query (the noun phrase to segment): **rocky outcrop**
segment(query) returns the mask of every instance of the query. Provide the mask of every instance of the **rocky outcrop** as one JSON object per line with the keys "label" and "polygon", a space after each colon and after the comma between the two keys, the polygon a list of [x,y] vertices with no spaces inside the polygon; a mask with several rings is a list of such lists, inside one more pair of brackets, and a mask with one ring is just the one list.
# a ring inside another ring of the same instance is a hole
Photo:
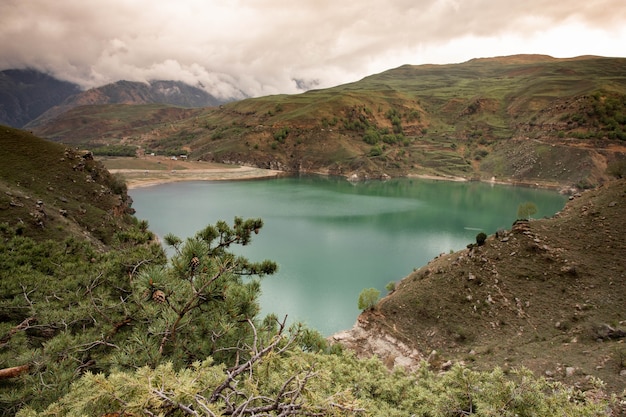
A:
{"label": "rocky outcrop", "polygon": [[351,329],[334,334],[329,339],[331,344],[339,344],[352,351],[360,358],[368,358],[374,356],[378,357],[391,369],[399,367],[408,370],[415,370],[425,358],[422,354],[386,332],[380,327],[376,325],[368,319],[368,315],[376,313],[368,312],[359,316],[357,321]]}

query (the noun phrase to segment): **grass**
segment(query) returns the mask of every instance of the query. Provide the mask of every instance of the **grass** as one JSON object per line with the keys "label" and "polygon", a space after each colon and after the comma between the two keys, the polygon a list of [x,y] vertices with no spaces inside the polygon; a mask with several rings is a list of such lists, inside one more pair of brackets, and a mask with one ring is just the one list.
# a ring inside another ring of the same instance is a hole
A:
{"label": "grass", "polygon": [[110,242],[117,228],[123,228],[124,224],[132,221],[126,212],[127,207],[119,193],[125,191],[125,185],[123,181],[111,175],[97,162],[72,149],[68,149],[58,144],[43,140],[23,131],[2,126],[0,130],[0,207],[0,222],[26,236],[64,240],[73,235],[80,236],[81,240],[86,229],[93,238],[104,243]]}

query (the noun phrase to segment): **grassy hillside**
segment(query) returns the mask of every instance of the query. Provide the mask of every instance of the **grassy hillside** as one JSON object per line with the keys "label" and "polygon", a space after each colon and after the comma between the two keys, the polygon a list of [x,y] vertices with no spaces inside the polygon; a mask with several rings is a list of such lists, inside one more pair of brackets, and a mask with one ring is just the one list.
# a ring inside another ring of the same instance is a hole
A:
{"label": "grassy hillside", "polygon": [[423,174],[481,179],[495,178],[504,181],[550,185],[594,185],[606,180],[606,165],[626,156],[626,59],[594,57],[556,59],[546,56],[522,55],[509,57],[472,60],[462,64],[405,66],[367,77],[357,82],[301,94],[260,97],[191,112],[143,107],[102,106],[78,108],[37,129],[37,133],[55,140],[87,146],[105,143],[133,145],[160,152],[185,150],[197,159],[243,164],[295,172],[319,172],[363,178]]}
{"label": "grassy hillside", "polygon": [[402,280],[395,291],[380,301],[375,310],[362,315],[359,322],[373,334],[390,334],[418,351],[426,358],[434,349],[439,354],[430,356],[430,362],[436,369],[447,361],[462,362],[477,369],[528,367],[536,373],[582,387],[589,386],[592,376],[602,379],[613,392],[623,391],[626,371],[626,348],[623,341],[626,336],[626,258],[626,239],[622,230],[626,220],[626,181],[620,180],[575,196],[555,218],[516,222],[511,229],[488,237],[484,245],[449,254],[443,254]]}
{"label": "grassy hillside", "polygon": [[86,370],[103,370],[103,364],[98,362],[97,349],[84,348],[80,338],[96,341],[92,346],[98,346],[98,340],[113,335],[117,330],[116,306],[128,295],[129,274],[143,264],[165,262],[164,252],[144,222],[140,222],[133,216],[124,181],[114,177],[89,154],[38,138],[26,132],[0,125],[0,415],[15,415],[17,410],[27,404],[42,406],[56,399],[68,389],[70,383]]}
{"label": "grassy hillside", "polygon": [[104,245],[110,244],[115,233],[131,226],[135,221],[131,215],[134,211],[130,206],[130,200],[126,193],[126,185],[122,179],[113,176],[87,152],[69,148],[34,136],[26,132],[0,125],[0,223],[20,235],[41,239],[61,240],[73,236],[82,240],[86,235],[94,242]]}

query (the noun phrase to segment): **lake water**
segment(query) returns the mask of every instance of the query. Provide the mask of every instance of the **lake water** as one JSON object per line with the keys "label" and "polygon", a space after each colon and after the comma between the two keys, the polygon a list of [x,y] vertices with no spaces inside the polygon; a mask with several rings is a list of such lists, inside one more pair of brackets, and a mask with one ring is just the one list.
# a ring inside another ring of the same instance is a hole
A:
{"label": "lake water", "polygon": [[476,182],[451,182],[408,179],[397,179],[353,184],[341,178],[313,177],[295,177],[247,181],[180,182],[130,190],[137,217],[148,221],[151,230],[161,237],[170,232],[184,239],[210,224],[222,219],[231,224],[235,216],[264,219],[264,227],[248,247],[239,247],[234,251],[254,261],[270,259],[278,263],[279,273],[263,278],[260,303],[264,314],[272,312],[281,317],[288,315],[290,322],[301,321],[327,335],[352,327],[360,311],[357,306],[359,293],[365,288],[378,288],[384,296],[388,282],[398,281],[439,254],[465,248],[481,230],[489,235],[500,229],[509,229],[516,218],[518,205],[531,201],[539,208],[534,217],[551,216],[563,208],[566,198],[555,191],[494,185]]}

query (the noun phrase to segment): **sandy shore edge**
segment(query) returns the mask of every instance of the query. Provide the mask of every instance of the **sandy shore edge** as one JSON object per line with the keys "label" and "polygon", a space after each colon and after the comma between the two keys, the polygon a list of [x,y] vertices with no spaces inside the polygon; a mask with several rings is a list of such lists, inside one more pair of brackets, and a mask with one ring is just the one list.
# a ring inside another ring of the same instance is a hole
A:
{"label": "sandy shore edge", "polygon": [[[129,189],[147,187],[174,182],[191,181],[230,181],[274,178],[291,175],[285,171],[266,169],[248,166],[237,166],[235,167],[215,167],[199,169],[167,170],[112,169],[108,170],[112,173],[122,175]],[[546,183],[522,182],[492,179],[484,182],[492,184],[551,189],[558,190],[565,194],[568,190],[560,184]],[[464,182],[469,181],[466,177],[442,176],[423,174],[409,174],[406,178],[458,182]]]}
{"label": "sandy shore edge", "polygon": [[217,181],[240,180],[247,180],[277,177],[286,175],[283,171],[264,169],[246,166],[238,166],[240,167],[226,168],[190,169],[169,171],[163,170],[112,169],[108,170],[113,174],[119,174],[124,178],[129,189],[153,186],[167,183],[185,181]]}

